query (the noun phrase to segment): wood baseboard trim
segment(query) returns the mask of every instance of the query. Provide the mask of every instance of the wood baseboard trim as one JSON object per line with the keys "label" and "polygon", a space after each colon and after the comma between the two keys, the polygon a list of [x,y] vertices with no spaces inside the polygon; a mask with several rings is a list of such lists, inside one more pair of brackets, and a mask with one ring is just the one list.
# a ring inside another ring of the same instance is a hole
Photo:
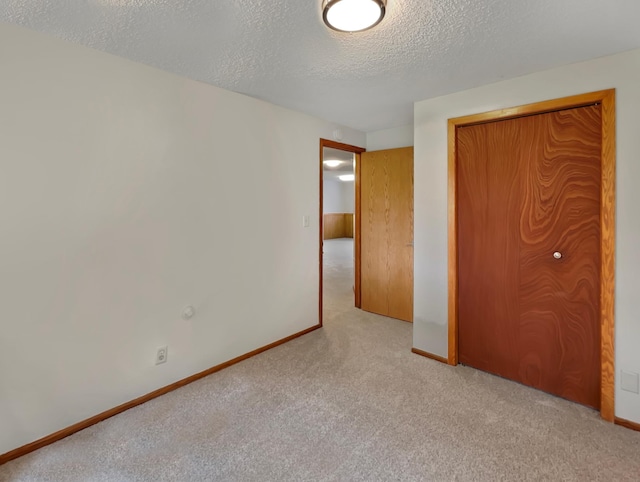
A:
{"label": "wood baseboard trim", "polygon": [[432,354],[416,348],[411,349],[412,353],[431,359],[448,365],[449,365],[449,362],[447,358],[441,357],[437,355]]}
{"label": "wood baseboard trim", "polygon": [[108,410],[23,446],[15,449],[0,456],[0,465],[1,465],[65,438],[73,434],[125,411],[205,377],[226,368],[297,338],[318,329],[322,325],[316,325],[235,358],[195,374],[130,401]]}
{"label": "wood baseboard trim", "polygon": [[630,421],[617,417],[614,418],[614,423],[623,427],[636,431],[640,431],[640,423],[638,423]]}

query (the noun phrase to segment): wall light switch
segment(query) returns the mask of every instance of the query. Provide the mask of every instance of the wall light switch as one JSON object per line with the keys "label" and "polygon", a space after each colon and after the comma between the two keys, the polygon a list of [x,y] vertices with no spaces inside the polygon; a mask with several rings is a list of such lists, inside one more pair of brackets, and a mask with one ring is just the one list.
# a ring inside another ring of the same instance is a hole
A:
{"label": "wall light switch", "polygon": [[310,226],[309,215],[304,215],[303,218],[302,223],[303,227],[307,228]]}
{"label": "wall light switch", "polygon": [[633,393],[640,394],[640,385],[639,374],[631,372],[621,371],[620,384],[621,389]]}

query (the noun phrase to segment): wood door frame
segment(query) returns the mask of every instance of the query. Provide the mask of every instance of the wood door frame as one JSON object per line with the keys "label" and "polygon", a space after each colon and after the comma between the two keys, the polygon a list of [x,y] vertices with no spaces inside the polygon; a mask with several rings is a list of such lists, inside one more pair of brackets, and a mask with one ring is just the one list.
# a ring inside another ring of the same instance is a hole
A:
{"label": "wood door frame", "polygon": [[361,266],[360,207],[360,195],[361,191],[360,178],[360,154],[367,151],[363,148],[322,138],[320,138],[319,157],[319,325],[323,326],[323,217],[323,165],[324,147],[332,148],[353,153],[355,157],[355,166],[354,170],[355,178],[354,182],[355,198],[355,221],[354,244],[355,251],[354,270],[354,303],[356,308],[361,308]]}
{"label": "wood door frame", "polygon": [[457,129],[461,127],[598,104],[601,104],[602,124],[601,184],[600,223],[601,229],[600,304],[600,355],[601,359],[600,372],[601,381],[600,410],[601,417],[607,421],[614,422],[614,408],[615,378],[614,365],[614,332],[615,262],[615,206],[616,128],[615,89],[605,90],[472,115],[449,119],[448,124],[448,360],[449,365],[458,365],[458,215],[457,196],[458,192],[457,179]]}

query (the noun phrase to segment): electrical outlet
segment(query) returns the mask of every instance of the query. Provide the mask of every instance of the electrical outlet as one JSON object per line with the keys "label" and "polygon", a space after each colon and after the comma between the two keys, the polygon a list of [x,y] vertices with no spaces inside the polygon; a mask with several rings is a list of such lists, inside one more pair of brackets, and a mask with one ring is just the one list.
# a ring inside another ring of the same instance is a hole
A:
{"label": "electrical outlet", "polygon": [[159,347],[157,350],[156,359],[155,364],[158,365],[166,362],[168,358],[168,346],[164,345],[166,346]]}

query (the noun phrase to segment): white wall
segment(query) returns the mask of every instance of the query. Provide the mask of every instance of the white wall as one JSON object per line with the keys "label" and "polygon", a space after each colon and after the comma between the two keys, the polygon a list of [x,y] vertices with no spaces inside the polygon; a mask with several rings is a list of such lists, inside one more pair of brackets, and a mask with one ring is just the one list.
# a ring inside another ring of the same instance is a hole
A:
{"label": "white wall", "polygon": [[640,317],[637,313],[638,284],[637,277],[640,269],[640,217],[637,210],[640,205],[640,134],[640,49],[630,52],[563,67],[416,103],[415,108],[415,245],[414,347],[443,356],[447,353],[447,119],[477,113],[609,88],[617,88],[617,190],[616,285],[616,416],[640,423],[640,396],[621,390],[618,383],[621,369],[640,374]]}
{"label": "white wall", "polygon": [[323,213],[338,213],[342,212],[342,194],[339,183],[339,180],[329,179],[323,179]]}
{"label": "white wall", "polygon": [[323,182],[323,213],[354,213],[355,206],[355,199],[354,182],[346,182],[335,179],[325,179]]}
{"label": "white wall", "polygon": [[373,151],[413,146],[414,144],[414,129],[413,125],[406,125],[406,126],[370,132],[366,133],[366,147],[368,151]]}
{"label": "white wall", "polygon": [[[90,49],[77,46],[12,26],[0,24],[0,133],[0,226],[0,305],[3,309],[0,342],[0,454],[190,375],[317,324],[318,288],[318,138],[331,138],[336,125]],[[364,146],[365,135],[340,126],[346,143]],[[153,365],[157,346],[169,345],[169,363]],[[193,303],[198,314],[188,323],[179,317],[183,306]],[[302,215],[311,215],[311,228],[302,228]]]}
{"label": "white wall", "polygon": [[348,213],[355,213],[355,183],[351,181],[341,182],[340,186],[341,192],[343,212]]}
{"label": "white wall", "polygon": [[323,182],[323,213],[339,213],[344,212],[342,206],[343,202],[342,195],[342,191],[340,185],[341,181],[334,179],[325,179]]}

